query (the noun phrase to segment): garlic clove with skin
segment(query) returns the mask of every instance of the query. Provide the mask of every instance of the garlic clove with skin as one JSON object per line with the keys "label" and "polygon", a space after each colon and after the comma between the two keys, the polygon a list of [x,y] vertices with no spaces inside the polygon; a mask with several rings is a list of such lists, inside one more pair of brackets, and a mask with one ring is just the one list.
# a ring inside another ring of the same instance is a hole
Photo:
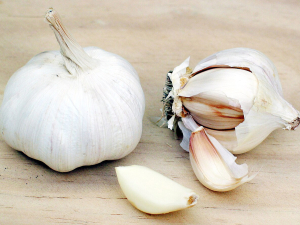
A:
{"label": "garlic clove with skin", "polygon": [[32,58],[28,63],[13,74],[6,86],[0,112],[0,128],[2,137],[9,146],[24,153],[28,156],[43,162],[53,169],[60,172],[68,172],[78,167],[97,164],[105,160],[114,160],[122,158],[132,152],[139,142],[142,132],[142,121],[145,105],[144,94],[137,73],[130,63],[118,55],[108,52],[96,47],[82,48],[71,36],[63,25],[59,16],[55,10],[49,9],[46,14],[45,18],[54,32],[60,47],[60,51],[49,51],[41,53]]}
{"label": "garlic clove with skin", "polygon": [[[230,149],[235,149],[238,145],[236,134],[234,129],[226,130],[217,130],[206,128],[205,127],[205,131],[211,136],[212,136],[218,140],[223,147],[229,150]],[[256,140],[255,142],[257,142]]]}
{"label": "garlic clove with skin", "polygon": [[230,104],[229,99],[226,97],[222,99],[222,94],[201,93],[197,95],[189,97],[181,97],[183,105],[189,112],[193,117],[195,121],[204,126],[219,130],[232,129],[236,127],[239,124],[244,121],[244,115],[242,110],[238,104],[238,106]]}
{"label": "garlic clove with skin", "polygon": [[[236,148],[237,144],[237,139],[234,130],[220,130],[222,131],[211,129],[205,128],[206,133],[218,140],[218,141],[224,148],[228,149],[232,149]],[[185,151],[189,152],[189,143],[192,131],[190,129],[186,128],[183,122],[179,120],[178,125],[179,127],[182,132],[183,136],[182,140],[180,144],[180,145]],[[197,126],[193,129],[197,129],[198,128],[198,124]]]}
{"label": "garlic clove with skin", "polygon": [[215,191],[223,192],[232,190],[246,182],[250,181],[254,176],[248,177],[248,169],[246,164],[239,165],[234,162],[236,158],[228,151],[220,145],[218,141],[214,138],[206,133],[203,127],[201,127],[193,132],[191,136],[190,143],[190,160],[194,171],[197,177],[202,184],[209,189]]}
{"label": "garlic clove with skin", "polygon": [[146,213],[153,214],[162,214],[180,210],[194,206],[197,202],[198,196],[191,190],[179,184],[157,172],[143,166],[133,165],[131,166],[126,166],[116,167],[116,170],[118,181],[123,192],[131,204],[138,209]]}
{"label": "garlic clove with skin", "polygon": [[184,123],[190,129],[195,130],[191,133],[189,145],[190,159],[192,167],[199,181],[206,187],[211,190],[221,192],[230,191],[247,182],[254,178],[255,175],[248,177],[248,168],[247,164],[239,165],[235,163],[236,157],[234,156],[226,149],[213,137],[208,134],[202,126],[199,128],[190,116],[183,119]]}
{"label": "garlic clove with skin", "polygon": [[257,80],[253,74],[247,70],[231,68],[217,68],[205,71],[198,75],[192,77],[182,90],[180,90],[179,95],[184,106],[198,123],[206,127],[219,130],[232,129],[244,121],[244,117],[249,111],[253,104],[255,96],[257,92]]}

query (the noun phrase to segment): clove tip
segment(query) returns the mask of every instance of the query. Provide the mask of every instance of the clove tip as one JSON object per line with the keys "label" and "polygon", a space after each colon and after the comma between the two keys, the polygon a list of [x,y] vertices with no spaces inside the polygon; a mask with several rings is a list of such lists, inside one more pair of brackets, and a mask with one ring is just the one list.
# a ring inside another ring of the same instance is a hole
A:
{"label": "clove tip", "polygon": [[291,130],[294,130],[299,126],[300,122],[300,117],[298,117],[293,121],[291,123]]}
{"label": "clove tip", "polygon": [[187,203],[189,207],[191,207],[197,204],[197,202],[199,198],[199,196],[195,194],[192,194],[189,198]]}

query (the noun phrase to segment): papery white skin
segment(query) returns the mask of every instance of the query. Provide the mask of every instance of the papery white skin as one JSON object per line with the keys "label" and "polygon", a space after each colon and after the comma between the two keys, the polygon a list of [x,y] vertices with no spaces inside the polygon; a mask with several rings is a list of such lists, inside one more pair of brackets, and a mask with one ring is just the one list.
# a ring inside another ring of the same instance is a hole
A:
{"label": "papery white skin", "polygon": [[239,165],[235,163],[236,158],[213,137],[206,133],[205,129],[201,125],[200,127],[196,124],[191,116],[187,116],[189,117],[181,118],[184,124],[189,130],[193,130],[190,137],[189,149],[190,155],[190,159],[192,167],[199,181],[206,187],[211,190],[221,192],[228,191],[232,190],[245,183],[248,182],[254,178],[255,174],[251,176],[248,176],[248,168],[247,164],[243,164]]}
{"label": "papery white skin", "polygon": [[[2,136],[6,143],[13,148],[23,152],[28,156],[43,162],[53,169],[62,172],[70,171],[80,166],[97,164],[105,160],[119,159],[129,154],[137,145],[140,139],[142,131],[142,121],[145,104],[144,95],[136,71],[126,60],[115,54],[107,52],[96,47],[88,47],[82,50],[78,46],[79,51],[83,51],[90,57],[85,57],[91,64],[91,68],[86,68],[73,65],[75,60],[66,65],[66,61],[70,60],[63,57],[59,51],[50,51],[39,54],[34,57],[11,77],[5,89],[4,96],[0,112],[0,127]],[[57,37],[62,34],[56,33]]]}
{"label": "papery white skin", "polygon": [[187,129],[184,125],[182,121],[180,121],[179,120],[178,125],[183,134],[183,138],[180,144],[180,145],[185,151],[189,152],[189,144],[191,133],[192,133],[191,130]]}
{"label": "papery white skin", "polygon": [[180,210],[194,206],[197,202],[198,196],[195,192],[190,189],[183,186],[168,178],[163,175],[144,166],[133,165],[131,166],[126,166],[116,167],[116,170],[118,181],[123,192],[132,205],[138,209],[146,213],[153,214],[160,214],[167,213]]}
{"label": "papery white skin", "polygon": [[[239,98],[239,94],[231,96],[226,93],[219,93],[220,98],[226,97],[235,104],[235,100],[240,104],[244,114],[244,121],[235,127],[235,133],[231,132],[230,135],[235,135],[229,139],[235,141],[230,143],[226,141],[219,140],[221,144],[226,145],[230,151],[236,154],[247,152],[255,147],[259,144],[274,130],[279,128],[288,129],[295,129],[299,124],[299,112],[292,107],[282,96],[282,90],[277,71],[273,63],[263,54],[253,49],[239,48],[221,51],[201,61],[190,74],[182,72],[187,69],[189,64],[189,59],[185,60],[182,64],[175,68],[173,73],[170,75],[173,85],[173,89],[172,93],[174,98],[173,109],[174,113],[178,116],[182,117],[182,102],[180,97],[189,97],[198,94],[207,94],[204,90],[210,87],[204,83],[197,88],[188,88],[194,77],[199,76],[198,73],[207,68],[218,67],[227,67],[240,68],[250,70],[257,80],[257,90],[252,105]],[[181,83],[183,77],[185,81],[192,73],[193,78]],[[209,94],[216,94],[212,89]],[[172,123],[169,123],[169,128],[172,128]],[[217,132],[212,131],[211,134],[212,135]],[[222,131],[218,131],[220,136]],[[226,131],[226,135],[230,134]]]}

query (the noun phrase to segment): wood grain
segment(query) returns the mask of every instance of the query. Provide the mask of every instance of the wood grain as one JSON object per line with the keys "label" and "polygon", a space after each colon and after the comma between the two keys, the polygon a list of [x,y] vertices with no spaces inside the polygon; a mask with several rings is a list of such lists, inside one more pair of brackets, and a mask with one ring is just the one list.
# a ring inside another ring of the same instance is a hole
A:
{"label": "wood grain", "polygon": [[[179,141],[174,139],[171,131],[157,127],[149,121],[149,116],[160,116],[162,90],[165,79],[165,74],[190,56],[192,68],[200,60],[220,50],[236,47],[249,47],[263,52],[273,61],[279,72],[285,97],[295,108],[300,109],[300,94],[299,90],[300,78],[300,19],[299,14],[300,2],[295,0],[282,0],[274,1],[264,0],[242,1],[217,0],[213,1],[193,0],[140,1],[136,0],[123,1],[119,0],[101,1],[74,1],[1,0],[0,6],[0,101],[2,100],[5,86],[10,76],[36,54],[44,51],[59,49],[55,37],[48,25],[42,19],[48,7],[53,6],[61,15],[66,27],[82,46],[96,46],[118,54],[127,59],[137,69],[145,93],[147,105],[143,123],[144,127],[141,141],[133,153],[121,160],[106,162],[90,167],[83,167],[68,173],[56,173],[42,163],[31,159],[9,147],[0,138],[0,224],[176,224],[226,224],[230,225],[271,224],[300,224],[300,129],[293,132],[278,130],[274,132],[260,145],[250,152],[238,156],[238,163],[246,162],[254,173],[258,171],[256,178],[231,192],[219,193],[209,191],[198,182],[191,168],[188,154],[180,148]],[[132,207],[123,194],[117,182],[114,166],[138,164],[152,168],[179,183],[196,191],[201,199],[195,207],[174,213],[154,216],[143,213]]]}

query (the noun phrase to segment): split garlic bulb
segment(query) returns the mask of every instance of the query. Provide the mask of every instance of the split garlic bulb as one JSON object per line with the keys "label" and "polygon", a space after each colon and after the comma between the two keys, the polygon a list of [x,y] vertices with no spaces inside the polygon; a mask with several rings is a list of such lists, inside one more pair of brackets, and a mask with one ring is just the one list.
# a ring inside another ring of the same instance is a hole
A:
{"label": "split garlic bulb", "polygon": [[[169,127],[172,128],[175,117],[184,117],[190,114],[198,124],[205,127],[206,132],[217,139],[221,144],[233,153],[237,154],[246,152],[252,149],[262,142],[270,133],[276,129],[281,128],[289,130],[294,130],[300,123],[299,112],[283,98],[281,86],[276,68],[273,64],[265,55],[258,51],[252,49],[242,48],[236,48],[219,52],[199,62],[193,71],[188,68],[189,64],[189,59],[188,59],[168,74],[172,89],[164,99],[165,105],[164,111],[169,120]],[[172,105],[170,108],[170,100],[172,100]],[[173,112],[174,116],[170,117]]]}
{"label": "split garlic bulb", "polygon": [[45,17],[53,31],[61,47],[60,51],[48,51],[37,55],[11,77],[6,87],[0,113],[0,127],[2,136],[7,144],[13,148],[23,152],[30,157],[42,161],[54,170],[62,172],[70,171],[80,166],[97,164],[105,160],[113,160],[122,158],[132,152],[139,142],[142,131],[142,121],[145,105],[144,94],[137,74],[133,67],[126,60],[115,54],[107,52],[96,47],[88,47],[83,49],[67,32],[58,15],[53,9],[49,9]]}

